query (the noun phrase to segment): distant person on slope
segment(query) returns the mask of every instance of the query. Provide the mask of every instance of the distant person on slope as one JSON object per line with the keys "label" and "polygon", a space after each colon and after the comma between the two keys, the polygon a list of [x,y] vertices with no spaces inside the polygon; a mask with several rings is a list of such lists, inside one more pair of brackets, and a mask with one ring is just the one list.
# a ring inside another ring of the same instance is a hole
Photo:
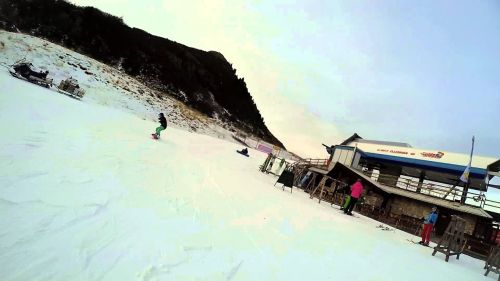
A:
{"label": "distant person on slope", "polygon": [[430,241],[430,235],[433,228],[438,218],[438,211],[436,206],[434,206],[431,211],[427,216],[424,221],[424,224],[422,234],[422,239],[423,240],[418,243],[420,244],[428,246]]}
{"label": "distant person on slope", "polygon": [[161,113],[160,112],[159,117],[160,126],[156,128],[156,135],[158,139],[160,136],[160,132],[166,129],[167,127],[167,122],[165,117],[163,113]]}
{"label": "distant person on slope", "polygon": [[348,204],[344,209],[344,213],[350,215],[352,215],[352,211],[358,200],[360,198],[363,191],[363,186],[361,180],[362,179],[357,179],[357,180],[351,187],[351,191],[350,200]]}
{"label": "distant person on slope", "polygon": [[237,152],[243,155],[248,156],[250,156],[248,154],[248,150],[249,149],[245,148],[241,150],[237,150]]}

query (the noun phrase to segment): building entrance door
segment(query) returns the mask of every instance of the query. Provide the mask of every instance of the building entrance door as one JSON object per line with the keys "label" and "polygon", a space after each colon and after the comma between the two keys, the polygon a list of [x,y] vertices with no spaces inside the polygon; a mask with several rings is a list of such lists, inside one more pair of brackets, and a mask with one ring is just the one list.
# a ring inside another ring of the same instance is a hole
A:
{"label": "building entrance door", "polygon": [[448,213],[447,210],[439,210],[438,220],[437,221],[435,225],[435,231],[436,235],[440,236],[443,235],[446,229],[446,228],[451,220],[451,214]]}

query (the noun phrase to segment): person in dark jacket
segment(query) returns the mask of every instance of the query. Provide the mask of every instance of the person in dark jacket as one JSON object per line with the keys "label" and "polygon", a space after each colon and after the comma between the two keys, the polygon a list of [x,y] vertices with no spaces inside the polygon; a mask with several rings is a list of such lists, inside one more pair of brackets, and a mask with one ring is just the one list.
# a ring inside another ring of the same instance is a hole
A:
{"label": "person in dark jacket", "polygon": [[156,128],[156,134],[159,139],[160,136],[160,132],[166,129],[167,127],[167,122],[165,117],[163,113],[161,113],[160,112],[159,117],[160,126]]}

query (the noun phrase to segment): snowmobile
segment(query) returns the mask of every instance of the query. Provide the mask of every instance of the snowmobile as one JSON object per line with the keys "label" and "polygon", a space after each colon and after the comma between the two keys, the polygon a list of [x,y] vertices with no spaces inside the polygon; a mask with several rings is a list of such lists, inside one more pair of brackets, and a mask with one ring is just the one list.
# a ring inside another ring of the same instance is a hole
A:
{"label": "snowmobile", "polygon": [[32,68],[34,68],[32,64],[27,62],[20,62],[13,65],[9,70],[10,74],[15,77],[47,88],[51,88],[53,79],[47,77],[49,71],[37,71]]}
{"label": "snowmobile", "polygon": [[84,94],[84,90],[80,88],[80,87],[76,79],[75,79],[71,77],[69,78],[61,81],[57,88],[57,91],[77,99],[81,99],[82,98]]}

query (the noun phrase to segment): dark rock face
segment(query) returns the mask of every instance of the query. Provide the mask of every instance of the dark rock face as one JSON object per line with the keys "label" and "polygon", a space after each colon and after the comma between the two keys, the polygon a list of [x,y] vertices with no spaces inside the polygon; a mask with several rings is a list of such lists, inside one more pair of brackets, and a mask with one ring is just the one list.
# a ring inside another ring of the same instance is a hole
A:
{"label": "dark rock face", "polygon": [[119,18],[90,7],[79,7],[62,0],[0,0],[0,28],[12,31],[19,31],[40,37],[74,50],[112,66],[120,68],[129,75],[133,76],[151,88],[171,93],[186,104],[211,117],[217,117],[232,125],[269,142],[283,147],[280,141],[269,131],[248,90],[244,79],[236,77],[236,71],[220,52],[212,51],[207,52],[186,46],[170,40],[152,35],[142,30],[129,27]]}

